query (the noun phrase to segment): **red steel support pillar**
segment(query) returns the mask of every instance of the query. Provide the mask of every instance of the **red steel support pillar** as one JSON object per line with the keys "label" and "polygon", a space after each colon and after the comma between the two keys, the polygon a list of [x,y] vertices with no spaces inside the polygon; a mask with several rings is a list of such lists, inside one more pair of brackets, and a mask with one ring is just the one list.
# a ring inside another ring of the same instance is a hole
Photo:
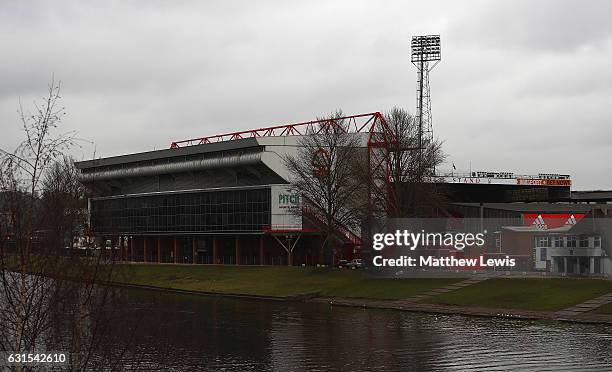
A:
{"label": "red steel support pillar", "polygon": [[145,235],[143,238],[143,262],[147,263],[147,238]]}
{"label": "red steel support pillar", "polygon": [[162,237],[158,236],[157,243],[157,262],[160,263],[161,263],[161,238]]}
{"label": "red steel support pillar", "polygon": [[132,236],[130,237],[129,238],[129,243],[130,257],[130,261],[134,262],[134,246],[133,248],[134,243],[134,241],[133,243],[134,237]]}
{"label": "red steel support pillar", "polygon": [[123,240],[122,236],[119,236],[118,239],[119,243],[117,247],[118,247],[119,251],[118,256],[118,260],[123,260],[123,255],[124,249],[123,244]]}
{"label": "red steel support pillar", "polygon": [[218,264],[218,240],[216,236],[214,236],[213,239],[213,264]]}
{"label": "red steel support pillar", "polygon": [[240,265],[240,244],[239,239],[237,236],[235,239],[235,258],[236,256],[235,263],[236,265]]}
{"label": "red steel support pillar", "polygon": [[194,236],[192,239],[192,264],[196,264],[196,243],[197,245],[196,239]]}
{"label": "red steel support pillar", "polygon": [[264,259],[264,238],[262,235],[259,239],[259,261],[260,265],[264,265],[265,264]]}
{"label": "red steel support pillar", "polygon": [[173,241],[173,261],[176,265],[177,261],[177,240],[176,236],[174,236]]}
{"label": "red steel support pillar", "polygon": [[123,261],[124,257],[124,253],[123,238],[122,236],[119,236],[118,241],[119,239],[119,246],[118,244],[119,251],[119,255],[118,259],[121,261]]}

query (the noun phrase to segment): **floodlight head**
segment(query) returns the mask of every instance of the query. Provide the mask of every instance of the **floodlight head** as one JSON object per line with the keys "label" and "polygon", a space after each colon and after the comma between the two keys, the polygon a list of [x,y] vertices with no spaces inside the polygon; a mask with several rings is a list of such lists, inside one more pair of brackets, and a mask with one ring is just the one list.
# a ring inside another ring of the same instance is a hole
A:
{"label": "floodlight head", "polygon": [[427,35],[425,36],[413,36],[412,38],[411,47],[412,51],[411,55],[411,59],[412,63],[419,62],[438,61],[441,60],[441,50],[440,35]]}

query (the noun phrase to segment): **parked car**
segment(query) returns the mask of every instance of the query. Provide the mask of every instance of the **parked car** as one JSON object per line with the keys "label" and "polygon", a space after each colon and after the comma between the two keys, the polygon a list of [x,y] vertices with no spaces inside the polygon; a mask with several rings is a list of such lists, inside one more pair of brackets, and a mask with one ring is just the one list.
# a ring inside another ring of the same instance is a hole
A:
{"label": "parked car", "polygon": [[353,259],[345,265],[345,267],[350,268],[355,268],[355,269],[364,267],[364,264],[362,259]]}
{"label": "parked car", "polygon": [[348,260],[342,259],[341,259],[337,261],[336,266],[336,267],[341,268],[346,267],[347,263],[348,265]]}

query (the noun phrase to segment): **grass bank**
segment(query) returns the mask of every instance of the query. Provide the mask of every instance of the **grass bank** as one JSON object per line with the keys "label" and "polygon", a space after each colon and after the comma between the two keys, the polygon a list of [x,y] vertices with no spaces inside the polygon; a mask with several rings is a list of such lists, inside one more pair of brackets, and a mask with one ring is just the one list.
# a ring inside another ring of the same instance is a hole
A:
{"label": "grass bank", "polygon": [[[208,266],[132,264],[121,266],[119,280],[127,284],[143,285],[192,291],[210,292],[224,294],[240,294],[266,296],[296,296],[315,293],[323,297],[330,297],[378,300],[390,300],[403,299],[454,283],[462,279],[385,279],[369,277],[359,270],[288,267]],[[522,310],[550,311],[563,309],[612,291],[612,281],[595,279],[549,278],[544,279],[530,278],[500,278],[485,281],[461,289],[427,298],[423,303],[488,308],[500,308]],[[612,305],[601,308],[601,312],[612,314]]]}
{"label": "grass bank", "polygon": [[607,280],[592,279],[560,278],[537,279],[531,278],[517,279],[492,279],[455,291],[443,294],[430,298],[427,302],[436,304],[514,309],[535,310],[558,310],[569,307],[612,291],[612,282]]}
{"label": "grass bank", "polygon": [[292,267],[277,267],[271,266],[263,267],[201,266],[147,265],[134,264],[122,266],[119,279],[125,283],[195,291],[268,296],[294,296],[313,293],[318,293],[322,296],[353,298],[384,299],[392,300],[405,298],[456,282],[459,279],[380,279],[368,278],[359,270]]}

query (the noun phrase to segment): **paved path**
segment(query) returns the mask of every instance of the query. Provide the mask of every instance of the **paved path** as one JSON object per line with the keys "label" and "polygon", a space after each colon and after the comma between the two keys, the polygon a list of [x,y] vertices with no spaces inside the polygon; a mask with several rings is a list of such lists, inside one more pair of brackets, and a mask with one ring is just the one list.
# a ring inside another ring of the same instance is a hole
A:
{"label": "paved path", "polygon": [[[562,310],[556,312],[555,316],[560,319],[572,319],[586,315],[585,313],[589,312],[597,308],[612,302],[612,292],[611,292],[598,297],[588,300],[584,302]],[[588,314],[591,315],[596,315],[594,314]]]}
{"label": "paved path", "polygon": [[416,295],[408,298],[395,301],[399,305],[418,302],[435,296],[440,294],[447,293],[453,291],[472,285],[477,284],[490,278],[488,277],[474,277],[443,287],[434,289],[428,292]]}
{"label": "paved path", "polygon": [[530,320],[543,319],[562,321],[596,323],[612,324],[612,315],[606,314],[598,314],[591,311],[612,301],[612,292],[560,311],[545,311],[480,307],[472,306],[461,306],[423,303],[422,300],[470,286],[492,278],[483,276],[470,278],[444,287],[439,288],[401,300],[372,300],[352,298],[311,298],[309,302],[327,303],[331,305],[369,308],[388,309],[445,314],[510,318]]}

